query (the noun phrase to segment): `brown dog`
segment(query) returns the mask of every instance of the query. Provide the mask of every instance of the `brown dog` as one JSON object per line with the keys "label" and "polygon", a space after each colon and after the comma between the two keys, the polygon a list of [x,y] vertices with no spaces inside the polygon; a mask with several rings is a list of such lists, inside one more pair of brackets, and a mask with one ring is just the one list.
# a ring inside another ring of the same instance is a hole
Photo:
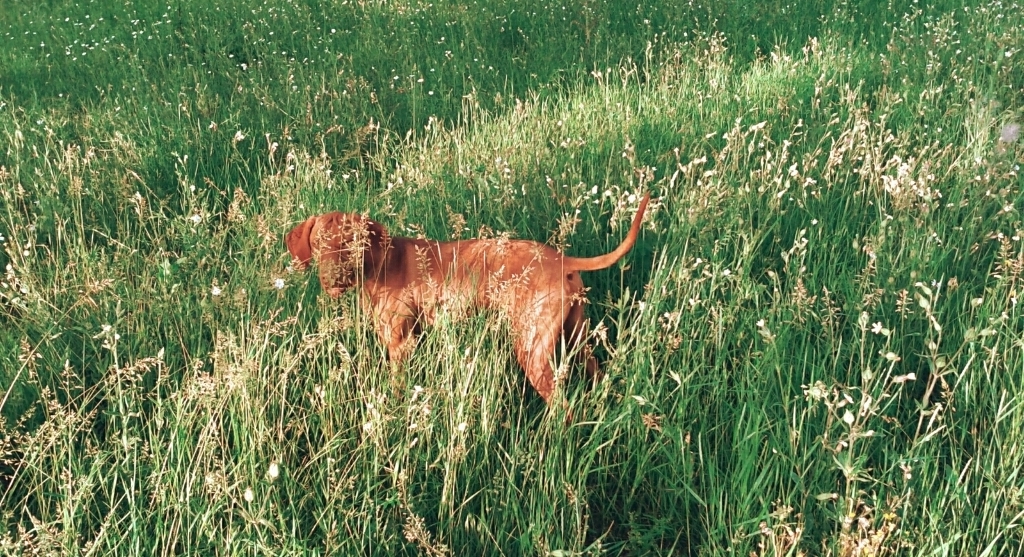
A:
{"label": "brown dog", "polygon": [[[625,240],[612,252],[594,258],[577,258],[563,255],[550,247],[533,241],[496,239],[444,242],[389,236],[381,224],[357,214],[334,212],[308,218],[289,232],[285,240],[295,268],[302,271],[313,258],[318,262],[320,284],[334,298],[356,284],[362,287],[361,305],[370,317],[392,363],[404,361],[414,345],[422,323],[432,324],[438,307],[462,312],[474,308],[496,309],[508,319],[513,333],[515,353],[531,384],[547,402],[555,389],[551,359],[563,338],[569,350],[584,342],[587,328],[583,306],[586,302],[586,291],[579,272],[607,268],[624,256],[634,246],[650,195],[642,200]],[[583,344],[587,372],[596,377],[599,365]]]}

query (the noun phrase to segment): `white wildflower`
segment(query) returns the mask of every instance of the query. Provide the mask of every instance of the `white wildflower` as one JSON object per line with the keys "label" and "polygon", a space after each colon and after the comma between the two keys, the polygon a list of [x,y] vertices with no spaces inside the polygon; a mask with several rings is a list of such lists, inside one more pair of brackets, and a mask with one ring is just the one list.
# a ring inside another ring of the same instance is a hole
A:
{"label": "white wildflower", "polygon": [[1004,143],[1012,143],[1019,139],[1021,130],[1021,125],[1017,123],[1009,123],[1002,127],[999,140]]}

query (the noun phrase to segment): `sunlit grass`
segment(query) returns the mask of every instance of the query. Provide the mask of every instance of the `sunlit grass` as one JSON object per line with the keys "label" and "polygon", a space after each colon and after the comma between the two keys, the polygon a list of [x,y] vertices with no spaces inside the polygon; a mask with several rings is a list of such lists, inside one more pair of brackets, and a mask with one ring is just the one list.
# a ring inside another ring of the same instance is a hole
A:
{"label": "sunlit grass", "polygon": [[[837,555],[1022,553],[1022,322],[1017,310],[1024,259],[1020,168],[1024,39],[1020,6],[821,5],[812,10],[779,3],[746,10],[678,3],[497,4],[235,1],[212,6],[134,3],[31,4],[0,10],[0,412],[0,552],[14,554],[566,554]],[[606,377],[591,386],[573,369],[551,408],[530,389],[511,355],[506,325],[487,313],[459,323],[442,314],[403,368],[389,366],[352,294],[330,301],[312,275],[290,271],[281,237],[308,214],[329,210],[367,211],[396,234],[443,239],[501,235],[537,239],[582,256],[602,253],[619,243],[642,190],[656,195],[639,243],[620,266],[587,275],[593,335]]]}

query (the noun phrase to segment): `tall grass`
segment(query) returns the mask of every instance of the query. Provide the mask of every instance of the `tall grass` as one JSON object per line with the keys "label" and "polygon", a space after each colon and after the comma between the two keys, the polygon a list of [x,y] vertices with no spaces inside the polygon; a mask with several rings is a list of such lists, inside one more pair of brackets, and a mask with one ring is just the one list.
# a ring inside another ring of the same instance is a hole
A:
{"label": "tall grass", "polygon": [[[1024,40],[1020,5],[996,2],[982,5],[771,4],[737,13],[733,5],[488,3],[234,1],[211,7],[189,3],[21,3],[0,9],[0,267],[0,550],[12,554],[742,554],[747,555],[1022,554],[1022,321],[1016,309],[1024,260],[1020,169]],[[588,274],[591,322],[606,378],[592,387],[569,369],[555,405],[543,405],[511,357],[506,326],[492,314],[459,321],[442,314],[401,370],[390,366],[352,295],[331,301],[311,276],[289,271],[281,237],[300,218],[329,209],[368,211],[395,234],[450,238],[503,235],[539,239],[581,256],[603,253],[619,242],[644,189],[658,196],[639,243],[617,268]]]}

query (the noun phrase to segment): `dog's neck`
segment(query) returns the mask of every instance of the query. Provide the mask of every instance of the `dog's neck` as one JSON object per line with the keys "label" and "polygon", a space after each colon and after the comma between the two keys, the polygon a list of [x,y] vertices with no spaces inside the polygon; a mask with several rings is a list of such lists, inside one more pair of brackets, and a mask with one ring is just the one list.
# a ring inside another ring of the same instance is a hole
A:
{"label": "dog's neck", "polygon": [[368,256],[364,261],[362,288],[372,288],[385,282],[389,266],[390,268],[397,264],[395,260],[397,253],[393,246],[394,238],[387,237],[385,241],[381,243],[380,249],[370,249]]}

